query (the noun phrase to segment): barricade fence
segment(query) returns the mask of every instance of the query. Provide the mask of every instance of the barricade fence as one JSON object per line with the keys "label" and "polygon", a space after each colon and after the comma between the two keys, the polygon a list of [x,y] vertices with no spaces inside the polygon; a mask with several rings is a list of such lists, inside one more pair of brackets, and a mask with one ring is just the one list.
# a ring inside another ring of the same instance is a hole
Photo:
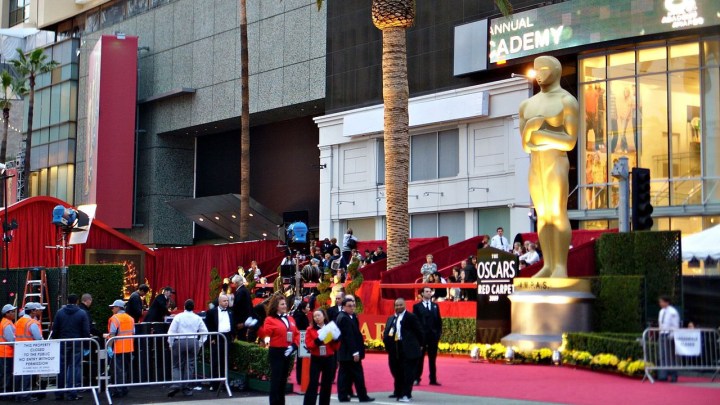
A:
{"label": "barricade fence", "polygon": [[98,394],[100,387],[101,366],[98,357],[100,346],[97,340],[90,338],[79,338],[75,339],[62,339],[9,342],[0,342],[0,377],[0,400],[7,401],[15,400],[22,401],[29,400],[31,395],[36,397],[53,393],[57,399],[72,399],[78,396],[79,392],[88,390],[92,393],[95,403],[99,404]]}
{"label": "barricade fence", "polygon": [[105,342],[105,349],[101,349],[101,343],[95,338],[42,340],[17,342],[0,342],[0,362],[0,401],[29,400],[31,395],[36,397],[52,394],[57,398],[72,399],[83,391],[91,391],[95,404],[99,405],[98,391],[104,390],[110,405],[113,398],[125,396],[131,386],[165,385],[170,392],[191,395],[195,387],[202,383],[210,383],[219,392],[223,385],[228,395],[232,396],[228,380],[228,340],[226,335],[218,332],[209,333],[132,335],[112,337]]}
{"label": "barricade fence", "polygon": [[218,390],[223,384],[228,396],[232,396],[228,381],[228,343],[226,335],[218,332],[175,334],[157,334],[122,336],[112,337],[106,341],[107,355],[106,361],[107,367],[105,391],[108,401],[112,405],[112,398],[126,395],[130,386],[153,385],[169,385],[169,395],[173,396],[181,391],[185,396],[192,395],[194,387],[201,383],[214,384]]}
{"label": "barricade fence", "polygon": [[[643,381],[648,378],[653,384],[656,378],[663,380],[670,373],[681,371],[714,371],[712,378],[713,382],[720,371],[720,335],[717,329],[711,329],[707,328],[663,330],[656,328],[648,328],[643,332],[642,339],[645,367],[645,374]],[[654,378],[652,374],[654,371],[658,375]]]}

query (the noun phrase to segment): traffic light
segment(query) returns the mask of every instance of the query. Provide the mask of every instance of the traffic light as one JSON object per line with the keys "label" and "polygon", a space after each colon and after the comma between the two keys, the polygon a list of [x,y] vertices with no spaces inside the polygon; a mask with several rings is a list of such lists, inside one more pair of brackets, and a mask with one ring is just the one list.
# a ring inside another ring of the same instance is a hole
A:
{"label": "traffic light", "polygon": [[650,170],[643,168],[634,168],[631,173],[632,201],[632,227],[634,231],[648,230],[652,228],[653,224],[653,220],[651,216],[653,212],[653,207],[651,203],[651,199]]}

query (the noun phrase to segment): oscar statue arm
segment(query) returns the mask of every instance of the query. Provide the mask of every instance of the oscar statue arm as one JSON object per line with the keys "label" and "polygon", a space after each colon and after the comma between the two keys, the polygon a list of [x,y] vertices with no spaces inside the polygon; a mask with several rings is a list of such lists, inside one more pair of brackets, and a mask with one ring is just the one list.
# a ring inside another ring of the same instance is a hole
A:
{"label": "oscar statue arm", "polygon": [[530,150],[545,150],[554,149],[564,151],[570,151],[575,147],[577,140],[579,110],[579,106],[577,100],[569,94],[562,97],[563,109],[563,119],[562,130],[540,129],[533,131],[531,135],[532,142],[528,142]]}
{"label": "oscar statue arm", "polygon": [[534,146],[530,141],[532,134],[540,128],[544,122],[544,118],[539,116],[528,119],[525,114],[525,111],[529,100],[525,100],[520,104],[519,111],[519,119],[520,117],[519,125],[521,132],[521,142],[523,149],[526,153],[530,153],[535,150]]}

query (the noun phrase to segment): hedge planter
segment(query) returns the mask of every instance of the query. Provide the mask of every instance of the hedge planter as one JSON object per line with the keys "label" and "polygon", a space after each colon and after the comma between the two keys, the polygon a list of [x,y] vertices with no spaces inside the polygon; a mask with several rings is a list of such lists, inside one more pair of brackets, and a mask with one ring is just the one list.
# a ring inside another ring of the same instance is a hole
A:
{"label": "hedge planter", "polygon": [[[248,388],[251,390],[261,392],[270,393],[270,380],[262,380],[255,378],[248,378],[247,383],[248,381]],[[285,393],[287,394],[293,392],[293,384],[287,383],[285,387]]]}

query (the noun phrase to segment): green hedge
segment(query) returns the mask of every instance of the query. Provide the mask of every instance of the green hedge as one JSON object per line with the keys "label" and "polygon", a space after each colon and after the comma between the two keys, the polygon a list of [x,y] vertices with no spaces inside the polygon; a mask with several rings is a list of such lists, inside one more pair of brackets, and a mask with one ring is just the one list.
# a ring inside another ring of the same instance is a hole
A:
{"label": "green hedge", "polygon": [[[268,358],[268,349],[257,345],[259,344],[240,341],[235,341],[230,344],[229,359],[229,366],[232,371],[236,371],[244,374],[249,377],[264,380],[269,379],[271,374]],[[295,363],[289,368],[292,370]]]}
{"label": "green hedge", "polygon": [[583,333],[566,333],[566,350],[585,351],[595,354],[601,353],[614,355],[621,359],[626,359],[630,358],[636,360],[643,359],[643,351],[640,342],[641,334]]}
{"label": "green hedge", "polygon": [[[658,296],[666,294],[671,296],[679,308],[683,306],[678,298],[682,297],[681,280],[680,232],[676,231],[666,231],[656,232],[607,233],[602,235],[597,243],[596,252],[598,271],[599,276],[645,276],[644,295],[644,302],[641,309],[642,319],[641,326],[655,319],[659,310],[657,302]],[[623,331],[630,331],[636,329],[627,329]]]}
{"label": "green hedge", "polygon": [[645,278],[641,276],[603,276],[593,279],[593,291],[596,297],[594,308],[594,329],[606,332],[633,332],[640,333],[643,329],[643,315]]}
{"label": "green hedge", "polygon": [[476,320],[467,318],[442,318],[443,328],[443,333],[440,340],[445,343],[467,343],[476,341]]}
{"label": "green hedge", "polygon": [[98,329],[102,331],[106,329],[107,322],[112,314],[108,306],[115,300],[123,298],[124,265],[118,264],[94,264],[92,265],[72,265],[68,267],[68,294],[76,294],[80,298],[82,294],[87,293],[91,294],[93,298],[93,303],[90,309],[90,314]]}

